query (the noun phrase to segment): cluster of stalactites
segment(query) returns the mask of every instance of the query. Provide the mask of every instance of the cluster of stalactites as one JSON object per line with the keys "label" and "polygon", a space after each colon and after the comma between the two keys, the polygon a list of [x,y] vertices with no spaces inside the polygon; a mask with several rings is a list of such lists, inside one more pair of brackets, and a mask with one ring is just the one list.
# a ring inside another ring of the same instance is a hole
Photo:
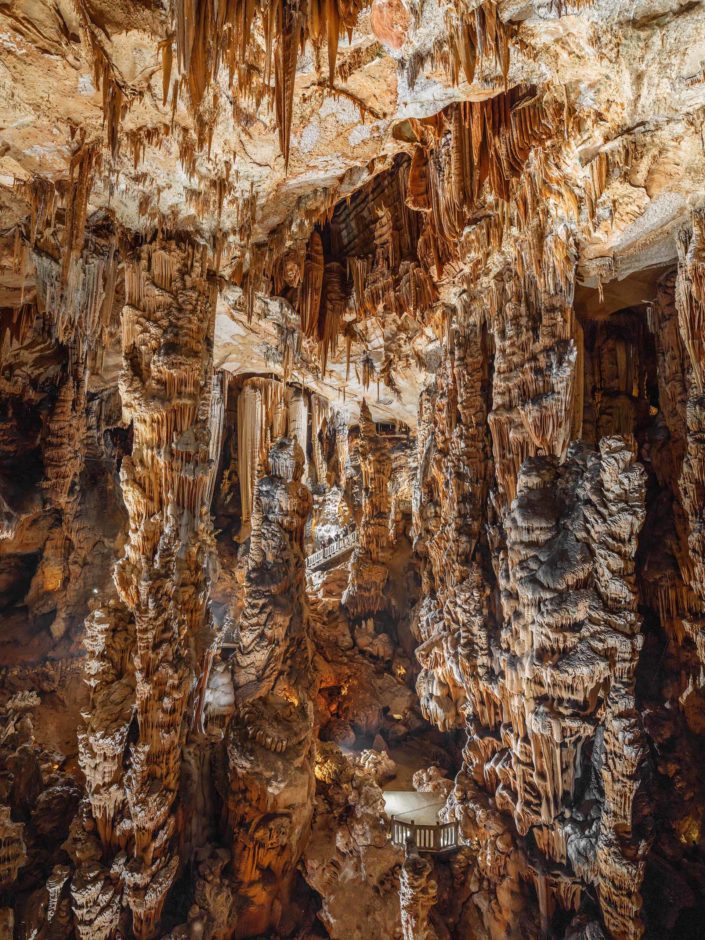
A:
{"label": "cluster of stalactites", "polygon": [[410,122],[417,141],[410,168],[407,200],[409,207],[428,214],[428,222],[419,246],[419,255],[428,267],[435,266],[438,276],[442,275],[445,265],[458,258],[465,226],[485,193],[489,193],[504,203],[508,203],[525,168],[532,149],[547,141],[554,133],[554,117],[534,88],[519,86],[484,101],[453,104],[431,118]]}
{"label": "cluster of stalactites", "polygon": [[582,375],[578,375],[581,336],[572,307],[563,294],[544,295],[541,310],[536,309],[537,302],[533,293],[526,292],[520,279],[513,276],[503,287],[502,298],[492,324],[496,350],[492,392],[492,406],[489,419],[500,499],[508,504],[515,497],[518,471],[527,458],[542,453],[552,453],[560,460],[564,459],[570,442],[582,420]]}
{"label": "cluster of stalactites", "polygon": [[[417,319],[438,297],[430,274],[417,262],[416,249],[420,233],[419,215],[406,206],[406,182],[408,175],[408,161],[402,161],[390,171],[378,175],[370,186],[337,207],[330,220],[320,229],[316,228],[311,234],[301,268],[301,281],[293,301],[300,311],[303,335],[317,342],[322,369],[324,373],[330,358],[337,352],[340,335],[346,338],[349,371],[351,346],[355,333],[355,322],[374,316],[383,308],[389,313],[400,316],[407,313]],[[363,383],[366,388],[370,380],[363,375]]]}
{"label": "cluster of stalactites", "polygon": [[409,85],[413,88],[422,69],[430,59],[432,66],[445,68],[453,84],[458,84],[462,76],[469,85],[473,83],[477,69],[492,58],[495,67],[499,69],[506,88],[509,67],[511,28],[501,20],[497,3],[492,0],[486,0],[479,4],[465,0],[457,0],[446,13],[446,33],[436,41],[430,51],[419,50],[410,56],[406,65],[406,74]]}
{"label": "cluster of stalactites", "polygon": [[[321,448],[320,436],[328,415],[328,403],[319,396],[300,387],[290,386],[275,378],[257,376],[245,380],[238,395],[238,462],[243,528],[249,528],[257,482],[264,474],[271,444],[286,436],[298,441],[304,456],[304,479],[324,484],[327,471]],[[312,459],[309,461],[309,444]]]}
{"label": "cluster of stalactites", "polygon": [[[116,232],[106,228],[103,233],[87,230],[88,202],[101,163],[96,143],[87,143],[81,134],[69,163],[67,180],[52,181],[38,177],[18,186],[18,191],[28,202],[29,220],[15,229],[15,269],[22,279],[19,308],[14,312],[10,329],[11,344],[20,339],[31,325],[36,314],[42,317],[44,327],[56,341],[68,347],[71,364],[85,361],[90,369],[100,369],[107,330],[113,312],[119,257]],[[32,266],[36,283],[36,297],[25,303],[25,287],[30,281]],[[5,327],[3,322],[0,326],[0,339]]]}
{"label": "cluster of stalactites", "polygon": [[[198,109],[208,87],[216,82],[221,64],[227,68],[230,88],[237,78],[237,94],[247,96],[272,87],[281,151],[288,165],[296,67],[299,50],[309,41],[319,48],[325,39],[328,48],[329,81],[333,84],[339,37],[346,31],[352,32],[359,12],[367,5],[363,0],[310,0],[306,3],[295,0],[222,0],[175,0],[177,66],[187,82],[192,107]],[[164,81],[164,98],[166,102],[171,81],[172,55],[171,41],[167,40],[163,47]],[[264,56],[260,50],[260,36],[264,37]]]}
{"label": "cluster of stalactites", "polygon": [[516,87],[484,101],[450,105],[432,118],[406,122],[415,144],[411,160],[399,159],[346,202],[339,204],[325,227],[313,230],[301,266],[301,280],[294,300],[300,312],[303,334],[319,342],[323,367],[336,348],[339,334],[345,333],[350,351],[354,322],[385,312],[422,319],[438,299],[437,281],[448,271],[452,276],[463,253],[480,254],[485,223],[466,229],[473,215],[489,197],[495,202],[487,217],[497,230],[491,237],[491,245],[498,248],[510,200],[516,224],[528,230],[525,271],[542,284],[549,279],[551,264],[562,272],[566,263],[563,240],[547,241],[556,258],[550,261],[537,248],[535,234],[530,224],[539,211],[539,190],[546,185],[538,169],[532,184],[520,186],[531,152],[547,142],[554,133],[555,115],[533,88]]}
{"label": "cluster of stalactites", "polygon": [[[128,542],[113,574],[121,607],[97,609],[87,622],[87,678],[91,687],[91,707],[80,743],[80,759],[88,780],[88,795],[101,847],[96,856],[109,860],[124,850],[128,860],[117,869],[83,865],[74,892],[82,937],[112,935],[97,930],[123,895],[132,912],[134,936],[148,940],[158,934],[162,909],[181,862],[173,840],[176,830],[174,804],[180,787],[182,746],[188,729],[187,709],[198,658],[207,646],[208,559],[211,533],[207,505],[212,493],[224,412],[220,378],[212,374],[213,289],[206,276],[203,253],[190,246],[160,244],[144,247],[126,267],[126,303],[123,313],[123,366],[119,384],[125,416],[133,425],[133,449],[121,464],[121,484],[130,524]],[[136,717],[137,737],[130,744],[127,733]],[[90,826],[84,830],[83,841],[97,840]]]}
{"label": "cluster of stalactites", "polygon": [[[417,319],[438,297],[430,273],[423,269],[416,258],[416,247],[420,231],[418,214],[409,209],[405,202],[408,161],[403,161],[391,171],[379,174],[371,185],[337,206],[330,220],[321,228],[314,228],[301,261],[301,276],[292,299],[300,314],[303,335],[317,344],[320,363],[324,374],[329,360],[337,353],[340,336],[345,338],[347,353],[347,371],[349,375],[352,343],[357,335],[356,323],[378,314],[381,308],[398,317],[408,314]],[[366,368],[363,356],[362,381],[366,389],[375,371]],[[382,369],[380,377],[392,390],[391,363],[387,363],[387,376]]]}

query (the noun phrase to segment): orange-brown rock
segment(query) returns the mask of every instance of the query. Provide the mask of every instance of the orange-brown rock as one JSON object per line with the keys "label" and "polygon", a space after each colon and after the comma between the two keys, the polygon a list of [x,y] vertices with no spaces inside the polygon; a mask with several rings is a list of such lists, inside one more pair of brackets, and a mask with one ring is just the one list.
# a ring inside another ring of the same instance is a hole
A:
{"label": "orange-brown rock", "polygon": [[237,937],[255,936],[283,928],[297,864],[308,834],[312,809],[313,771],[313,713],[310,639],[304,597],[303,529],[311,507],[311,494],[302,481],[305,454],[296,439],[282,438],[271,446],[268,457],[268,473],[259,479],[255,493],[243,610],[234,626],[235,648],[231,663],[236,707],[227,732],[228,786],[224,796],[227,820],[232,841],[233,879],[237,889]]}
{"label": "orange-brown rock", "polygon": [[405,42],[410,21],[410,14],[402,0],[373,0],[371,7],[371,27],[376,38],[392,51],[399,51]]}
{"label": "orange-brown rock", "polygon": [[[238,937],[622,940],[701,937],[705,920],[705,450],[705,175],[703,145],[705,16],[700,4],[475,0],[177,0],[173,2],[21,0],[0,5],[0,931],[25,940],[233,940]],[[387,807],[424,800],[456,842],[434,855],[392,842]]]}
{"label": "orange-brown rock", "polygon": [[389,518],[390,511],[389,480],[391,472],[391,460],[385,441],[377,434],[367,403],[363,400],[360,411],[360,430],[358,447],[362,489],[361,516],[358,533],[358,544],[352,556],[349,582],[343,597],[343,603],[354,617],[375,613],[385,606],[384,589],[388,575],[386,564],[390,553]]}

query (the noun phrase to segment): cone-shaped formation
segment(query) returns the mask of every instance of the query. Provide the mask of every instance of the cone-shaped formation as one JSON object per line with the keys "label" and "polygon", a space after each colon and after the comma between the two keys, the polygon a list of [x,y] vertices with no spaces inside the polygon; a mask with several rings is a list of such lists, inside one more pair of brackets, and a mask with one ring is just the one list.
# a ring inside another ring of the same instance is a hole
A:
{"label": "cone-shaped formation", "polygon": [[406,848],[406,857],[402,866],[400,878],[400,900],[402,928],[404,940],[436,940],[437,934],[429,922],[429,913],[437,899],[437,886],[433,876],[433,866],[428,860],[420,856],[415,845],[411,844]]}

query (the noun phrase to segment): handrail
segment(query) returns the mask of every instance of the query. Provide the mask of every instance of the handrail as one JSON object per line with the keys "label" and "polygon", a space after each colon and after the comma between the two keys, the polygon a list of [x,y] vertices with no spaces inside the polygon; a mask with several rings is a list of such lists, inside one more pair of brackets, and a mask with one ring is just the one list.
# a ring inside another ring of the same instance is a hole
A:
{"label": "handrail", "polygon": [[358,540],[358,531],[354,529],[339,539],[332,542],[328,545],[316,552],[306,558],[306,569],[312,569],[326,561],[355,547]]}
{"label": "handrail", "polygon": [[418,851],[437,853],[453,850],[458,847],[458,823],[454,821],[446,823],[430,824],[416,824],[412,821],[408,822],[403,821],[394,816],[392,820],[391,842],[398,847],[405,847],[408,839],[412,839]]}
{"label": "handrail", "polygon": [[222,649],[234,649],[237,647],[235,631],[234,627],[224,630],[220,637],[219,648]]}

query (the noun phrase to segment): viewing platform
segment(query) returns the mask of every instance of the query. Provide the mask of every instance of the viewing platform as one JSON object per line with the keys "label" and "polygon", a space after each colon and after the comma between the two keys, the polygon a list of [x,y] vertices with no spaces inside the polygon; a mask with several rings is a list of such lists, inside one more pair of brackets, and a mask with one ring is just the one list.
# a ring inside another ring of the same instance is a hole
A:
{"label": "viewing platform", "polygon": [[353,550],[356,546],[358,541],[358,534],[355,528],[340,538],[334,541],[306,558],[306,569],[310,571],[319,568],[333,560],[338,558]]}
{"label": "viewing platform", "polygon": [[458,848],[458,822],[443,823],[438,821],[438,813],[446,803],[442,800],[432,799],[432,794],[413,791],[387,790],[384,795],[386,813],[391,819],[391,843],[400,848],[405,848],[409,837],[413,840],[419,852],[438,853],[450,852]]}

